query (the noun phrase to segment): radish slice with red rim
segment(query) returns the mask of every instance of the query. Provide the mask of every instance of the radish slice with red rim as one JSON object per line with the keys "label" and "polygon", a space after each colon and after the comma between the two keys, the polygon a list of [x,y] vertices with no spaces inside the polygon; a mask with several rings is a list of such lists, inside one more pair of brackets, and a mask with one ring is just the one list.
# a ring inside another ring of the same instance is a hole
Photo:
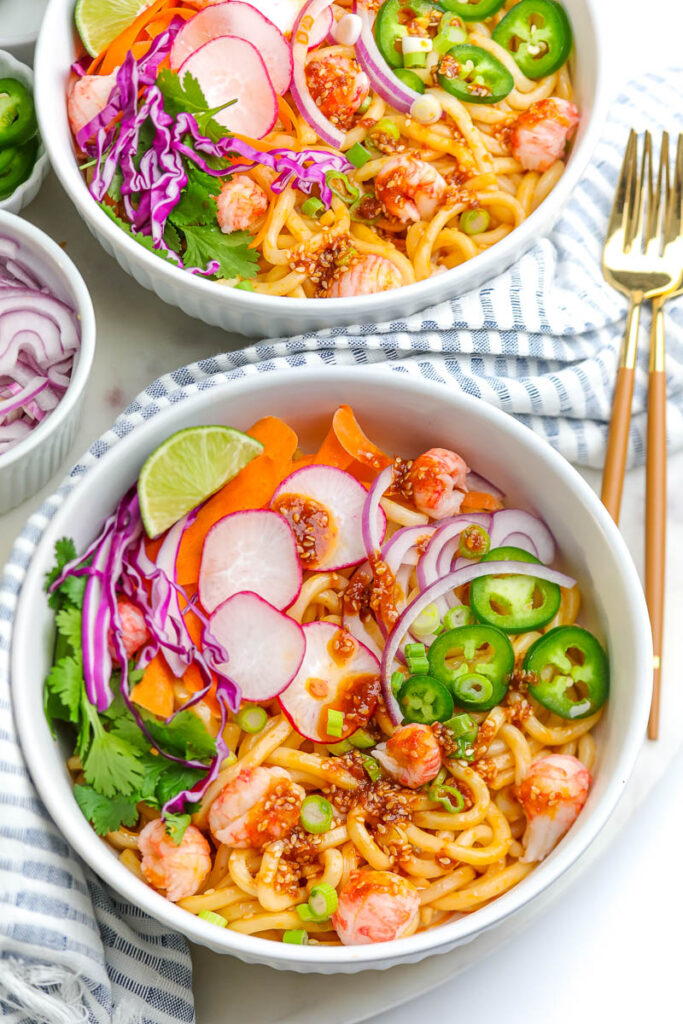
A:
{"label": "radish slice with red rim", "polygon": [[[283,712],[295,730],[306,738],[318,743],[335,743],[349,736],[368,722],[374,712],[380,693],[379,661],[371,651],[347,630],[333,623],[313,622],[303,626],[306,643],[304,659],[295,678],[278,698]],[[331,734],[327,732],[329,710],[343,715],[341,727]]]}
{"label": "radish slice with red rim", "polygon": [[205,8],[188,20],[175,38],[170,56],[170,65],[173,70],[179,69],[188,57],[207,43],[222,36],[232,36],[245,40],[254,46],[262,58],[275,91],[281,96],[289,89],[293,68],[291,50],[281,30],[253,6],[240,0],[229,0],[229,2],[216,4]]}
{"label": "radish slice with red rim", "polygon": [[217,522],[208,532],[204,542],[199,577],[199,597],[204,608],[210,613],[231,596],[242,591],[252,591],[279,609],[287,608],[295,601],[301,588],[302,576],[294,535],[284,517],[267,510],[248,510],[230,514]]}
{"label": "radish slice with red rim", "polygon": [[[339,469],[324,465],[310,465],[294,472],[282,482],[275,492],[271,507],[287,519],[295,534],[303,568],[324,571],[339,569],[358,564],[366,557],[362,531],[362,514],[367,495],[364,487],[351,475]],[[380,508],[377,514],[377,532],[382,539],[386,530],[386,516]]]}
{"label": "radish slice with red rim", "polygon": [[228,652],[228,661],[218,665],[219,670],[239,686],[243,701],[266,701],[278,696],[290,683],[297,673],[303,661],[306,645],[303,628],[296,621],[253,592],[240,592],[227,599],[213,613],[209,621],[210,635]]}
{"label": "radish slice with red rim", "polygon": [[230,131],[261,139],[272,130],[278,118],[278,105],[277,96],[263,60],[255,46],[243,39],[233,36],[223,35],[206,43],[190,55],[179,68],[181,81],[186,73],[191,74],[198,82],[210,108],[234,101],[215,115],[215,120]]}

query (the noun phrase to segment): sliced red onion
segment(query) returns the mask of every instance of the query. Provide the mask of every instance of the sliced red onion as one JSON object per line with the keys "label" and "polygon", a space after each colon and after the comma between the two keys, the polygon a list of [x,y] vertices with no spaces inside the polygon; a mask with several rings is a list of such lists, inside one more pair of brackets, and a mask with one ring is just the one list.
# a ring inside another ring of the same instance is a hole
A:
{"label": "sliced red onion", "polygon": [[453,572],[433,583],[413,600],[400,615],[389,635],[381,660],[381,680],[384,697],[388,712],[393,722],[398,725],[402,720],[402,713],[391,689],[391,677],[394,661],[399,650],[401,641],[415,619],[428,605],[436,601],[450,591],[483,576],[496,575],[526,575],[549,581],[565,588],[573,587],[576,581],[571,577],[543,565],[521,562],[501,561],[472,563]]}
{"label": "sliced red onion", "polygon": [[363,508],[362,519],[362,536],[368,558],[372,561],[380,552],[382,539],[377,524],[382,522],[380,507],[381,500],[385,492],[392,485],[394,473],[392,464],[380,472],[371,485]]}
{"label": "sliced red onion", "polygon": [[311,95],[305,76],[305,62],[311,42],[311,34],[317,21],[332,4],[333,0],[309,0],[301,10],[292,30],[291,41],[293,64],[293,76],[291,84],[291,93],[299,111],[309,125],[317,134],[321,140],[337,149],[341,148],[345,138],[345,133],[335,126],[329,119],[324,116]]}
{"label": "sliced red onion", "polygon": [[[459,544],[460,533],[469,525],[478,525],[488,530],[490,524],[491,516],[486,513],[472,513],[455,516],[446,523],[438,527],[417,566],[417,577],[420,590],[424,590],[448,571],[452,559]],[[442,560],[442,554],[447,562],[440,573],[439,567]],[[449,558],[447,552],[451,552]]]}
{"label": "sliced red onion", "polygon": [[534,542],[527,534],[521,533],[512,533],[507,536],[504,541],[505,546],[517,547],[527,551],[538,559],[538,551]]}
{"label": "sliced red onion", "polygon": [[504,496],[502,491],[486,478],[469,469],[467,476],[467,490],[479,491],[491,494],[494,497],[500,499]]}
{"label": "sliced red onion", "polygon": [[419,557],[418,545],[426,538],[431,538],[438,527],[431,525],[404,527],[396,531],[389,540],[385,542],[381,550],[381,557],[395,575],[399,572],[400,567],[405,564],[412,566],[418,565]]}
{"label": "sliced red onion", "polygon": [[[555,541],[551,532],[542,520],[526,511],[518,509],[503,509],[493,513],[490,534],[491,548],[498,548],[510,544],[509,537],[521,534],[530,539],[536,550],[536,556],[545,564],[552,562],[555,556],[556,548]],[[515,546],[524,546],[520,544]]]}
{"label": "sliced red onion", "polygon": [[420,94],[406,86],[393,72],[382,56],[375,41],[373,31],[373,19],[365,5],[355,0],[354,11],[362,20],[361,34],[355,45],[356,58],[367,74],[376,93],[396,110],[405,113],[409,112],[414,102]]}

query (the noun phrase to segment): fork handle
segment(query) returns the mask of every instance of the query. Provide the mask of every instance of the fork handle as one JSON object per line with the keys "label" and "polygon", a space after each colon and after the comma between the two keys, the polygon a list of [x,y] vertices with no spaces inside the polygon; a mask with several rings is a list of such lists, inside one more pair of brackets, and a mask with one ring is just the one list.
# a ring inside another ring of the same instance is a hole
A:
{"label": "fork handle", "polygon": [[666,386],[663,301],[655,299],[653,303],[648,398],[646,488],[645,590],[652,630],[654,655],[653,674],[653,693],[647,737],[657,740],[659,720],[661,661],[663,640],[666,549],[667,484],[666,473]]}
{"label": "fork handle", "polygon": [[632,300],[629,310],[614,393],[603,476],[601,499],[614,521],[618,523],[619,518],[628,449],[638,336],[642,298]]}

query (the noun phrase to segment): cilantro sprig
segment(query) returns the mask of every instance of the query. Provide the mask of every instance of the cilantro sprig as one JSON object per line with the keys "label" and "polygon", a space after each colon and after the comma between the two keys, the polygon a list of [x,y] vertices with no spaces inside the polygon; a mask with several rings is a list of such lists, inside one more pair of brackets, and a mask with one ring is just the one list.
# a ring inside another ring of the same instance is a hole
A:
{"label": "cilantro sprig", "polygon": [[[81,623],[86,577],[68,577],[49,599],[55,609],[56,636],[54,662],[45,682],[45,713],[53,733],[55,721],[67,722],[75,731],[74,749],[82,763],[85,783],[74,786],[74,794],[84,814],[100,835],[135,823],[138,818],[137,803],[143,802],[158,809],[178,793],[191,788],[205,776],[205,771],[169,760],[160,753],[161,749],[186,760],[209,762],[216,753],[215,741],[197,715],[189,709],[179,713],[171,722],[163,723],[147,712],[140,711],[153,742],[142,732],[119,692],[108,709],[101,713],[87,700],[83,670],[81,640]],[[77,556],[73,543],[66,538],[57,542],[55,549],[56,565],[46,577],[46,590],[56,581],[66,564]],[[166,815],[167,830],[174,842],[180,843],[190,818],[189,814]],[[133,686],[143,675],[131,668],[128,682]],[[115,693],[117,673],[112,680]]]}

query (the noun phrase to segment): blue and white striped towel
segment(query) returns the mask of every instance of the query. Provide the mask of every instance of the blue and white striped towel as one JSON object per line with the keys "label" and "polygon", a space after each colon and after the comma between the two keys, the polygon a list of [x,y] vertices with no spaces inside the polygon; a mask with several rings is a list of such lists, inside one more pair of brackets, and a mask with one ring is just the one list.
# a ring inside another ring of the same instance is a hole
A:
{"label": "blue and white striped towel", "polygon": [[[60,490],[33,515],[15,546],[0,585],[0,1005],[9,1024],[68,1024],[85,1021],[100,1024],[171,1024],[194,1021],[190,962],[186,943],[114,895],[74,856],[35,795],[17,743],[9,700],[8,661],[12,618],[27,565],[45,527],[71,488],[119,439],[164,408],[198,391],[239,376],[314,363],[387,363],[387,371],[421,374],[480,396],[521,418],[571,459],[586,464],[600,464],[625,310],[624,301],[603,283],[599,265],[600,246],[629,126],[680,131],[683,70],[633,83],[613,106],[604,136],[593,161],[551,237],[540,241],[513,269],[477,292],[398,323],[272,341],[189,366],[158,380],[143,392],[76,466]],[[675,446],[683,444],[683,308],[670,305],[667,321],[670,442]],[[646,387],[646,352],[642,353],[637,379],[631,455],[643,458]]]}

